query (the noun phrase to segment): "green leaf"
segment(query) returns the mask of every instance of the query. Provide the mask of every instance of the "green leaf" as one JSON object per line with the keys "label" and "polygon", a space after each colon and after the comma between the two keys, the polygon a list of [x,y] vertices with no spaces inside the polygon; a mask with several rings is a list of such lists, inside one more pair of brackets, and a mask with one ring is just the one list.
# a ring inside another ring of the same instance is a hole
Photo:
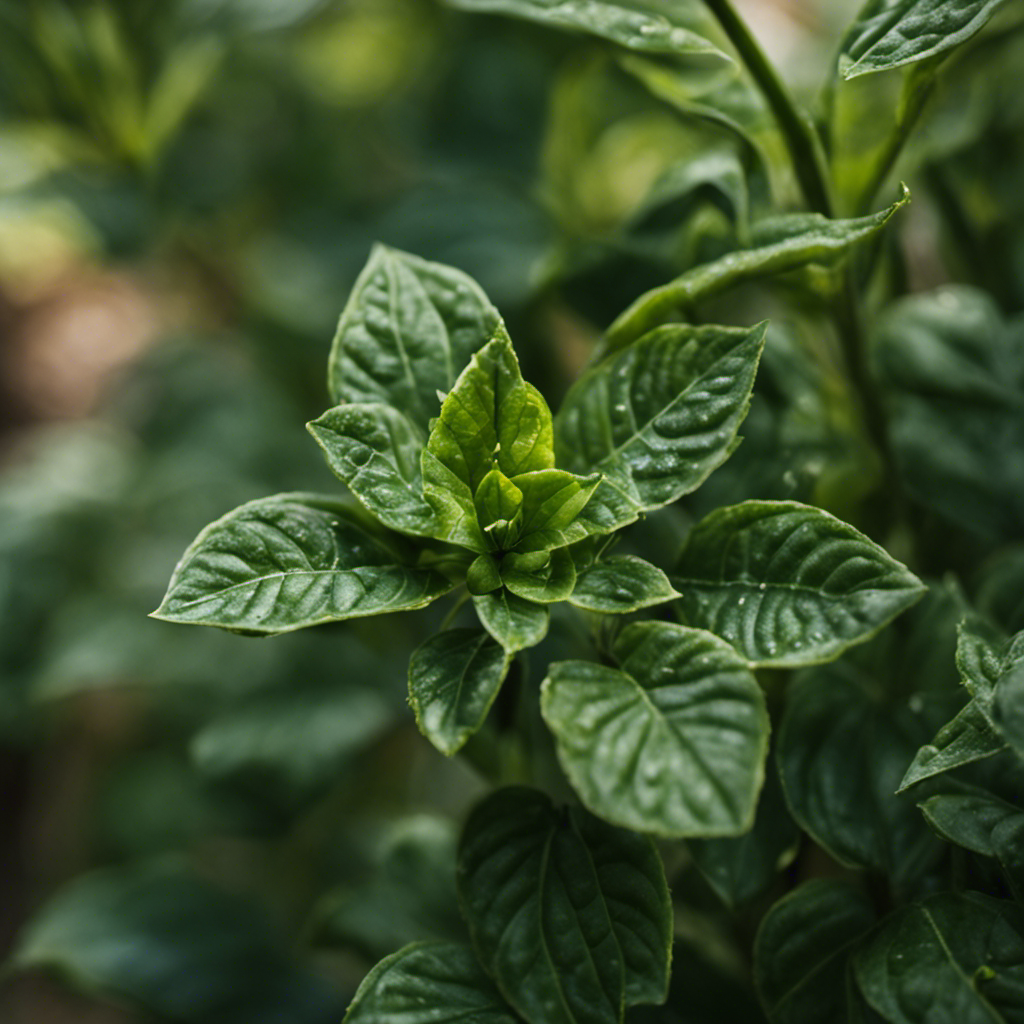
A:
{"label": "green leaf", "polygon": [[473,600],[480,622],[509,654],[534,646],[542,641],[547,633],[550,617],[547,607],[516,595],[503,587],[498,591],[474,596]]}
{"label": "green leaf", "polygon": [[1024,631],[1021,631],[1008,642],[1003,652],[996,684],[993,711],[995,725],[1016,753],[1024,759]]}
{"label": "green leaf", "polygon": [[970,693],[970,701],[955,717],[941,728],[931,742],[921,747],[908,769],[899,788],[901,792],[922,781],[974,762],[990,757],[1007,749],[1008,743],[995,722],[995,697],[1004,671],[1011,674],[1018,660],[1009,652],[1003,654],[986,638],[976,633],[966,623],[959,626],[956,661],[962,683]]}
{"label": "green leaf", "polygon": [[748,502],[714,511],[694,527],[671,580],[682,596],[676,606],[684,623],[710,630],[732,643],[753,665],[789,667],[828,661],[852,645],[868,639],[924,595],[924,585],[888,553],[852,527],[819,509],[793,502]]}
{"label": "green leaf", "polygon": [[385,525],[401,532],[419,535],[436,533],[435,512],[423,495],[420,460],[426,437],[399,410],[380,404],[348,404],[330,410],[306,426],[324,452],[331,468],[369,512]]}
{"label": "green leaf", "polygon": [[382,960],[362,982],[344,1019],[347,1024],[488,1024],[517,1024],[517,1019],[480,966],[469,945],[444,942],[416,942]]}
{"label": "green leaf", "polygon": [[421,731],[442,753],[451,756],[481,727],[507,673],[509,662],[507,653],[487,632],[477,629],[453,629],[436,634],[418,647],[411,657],[409,668],[410,703]]}
{"label": "green leaf", "polygon": [[679,596],[662,570],[641,558],[627,555],[606,557],[579,573],[575,587],[569,600],[574,606],[590,611],[611,614],[626,614],[669,601]]}
{"label": "green leaf", "polygon": [[[651,332],[629,348],[606,359],[581,378],[566,396],[556,420],[558,461],[576,473],[600,472],[605,478],[582,517],[603,523],[608,492],[626,507],[629,522],[642,510],[660,507],[695,489],[728,457],[736,443],[736,434],[747,410],[765,334],[764,324],[751,329],[670,325]],[[620,525],[614,512],[610,521]]]}
{"label": "green leaf", "polygon": [[693,268],[671,282],[641,295],[609,328],[598,354],[603,355],[629,345],[659,324],[674,318],[679,309],[691,309],[694,304],[747,280],[784,273],[811,264],[833,262],[847,253],[853,246],[876,236],[896,212],[909,201],[909,192],[904,186],[902,196],[888,209],[867,217],[845,220],[831,220],[818,214],[791,214],[765,221],[755,227],[750,247],[732,252],[718,260]]}
{"label": "green leaf", "polygon": [[762,1003],[772,1024],[826,1024],[846,1020],[846,974],[850,956],[875,923],[875,914],[869,899],[860,888],[845,882],[817,879],[804,884],[773,905],[762,921],[754,943],[755,980]]}
{"label": "green leaf", "polygon": [[350,508],[333,500],[304,494],[284,494],[247,503],[205,528],[184,554],[171,579],[167,594],[154,616],[165,621],[216,626],[260,634],[280,633],[331,621],[423,607],[452,588],[453,584],[436,572],[416,569],[402,553],[401,538],[373,528]]}
{"label": "green leaf", "polygon": [[503,585],[498,560],[490,554],[480,554],[470,565],[467,571],[466,580],[467,589],[471,595],[477,596],[493,592]]}
{"label": "green leaf", "polygon": [[868,0],[843,38],[840,50],[840,71],[846,80],[865,74],[894,68],[948,52],[966,41],[982,28],[1004,0],[958,0],[954,3],[944,0]]}
{"label": "green leaf", "polygon": [[494,337],[502,322],[499,314],[475,282],[460,271],[377,244],[356,283],[339,323],[328,363],[328,387],[334,403],[383,403],[401,411],[417,429],[426,430],[429,419],[438,413],[438,392],[448,392],[472,355]]}
{"label": "green leaf", "polygon": [[630,624],[620,635],[613,650],[621,669],[578,660],[552,664],[542,687],[541,712],[556,738],[559,760],[585,805],[604,819],[626,827],[663,836],[717,836],[741,834],[751,826],[763,777],[769,725],[762,693],[749,668],[731,647],[706,632],[660,622]]}
{"label": "green leaf", "polygon": [[476,490],[474,497],[477,519],[485,537],[491,542],[495,550],[507,550],[512,548],[519,536],[522,520],[523,493],[500,469],[494,468],[484,476]]}
{"label": "green leaf", "polygon": [[854,959],[857,981],[868,1002],[892,1024],[929,1024],[940,1021],[961,1024],[1016,1024],[1024,1019],[1024,911],[1009,901],[992,899],[977,893],[943,893],[893,913]]}
{"label": "green leaf", "polygon": [[874,362],[885,388],[892,442],[906,486],[914,499],[956,525],[990,542],[1024,538],[1024,428],[1024,321],[1005,322],[995,301],[984,292],[967,286],[947,286],[932,293],[911,296],[891,305],[879,320],[871,345]]}
{"label": "green leaf", "polygon": [[[474,355],[443,402],[440,415],[432,429],[422,458],[426,498],[436,510],[442,526],[438,537],[480,552],[493,549],[482,532],[475,495],[495,468],[519,488],[523,489],[515,478],[539,470],[554,469],[553,430],[550,412],[538,390],[524,381],[508,335],[501,329],[496,337]],[[516,495],[504,488],[499,498],[499,480],[490,478],[480,502],[487,518],[492,510],[511,502]]]}
{"label": "green leaf", "polygon": [[459,910],[455,881],[457,834],[454,826],[448,819],[420,814],[393,823],[374,847],[372,874],[357,877],[322,897],[315,908],[308,932],[314,945],[357,951],[372,962],[389,955],[407,944],[425,939],[465,942],[469,937]]}
{"label": "green leaf", "polygon": [[599,484],[599,477],[593,475],[581,477],[559,469],[546,469],[521,474],[513,480],[523,491],[522,525],[516,549],[528,551],[549,550],[576,542],[596,532],[604,532],[602,525],[592,523],[587,516],[581,515]]}
{"label": "green leaf", "polygon": [[164,867],[138,867],[83,875],[56,893],[24,930],[9,966],[19,970],[44,969],[58,972],[79,990],[130,1000],[158,1018],[190,1024],[249,1024],[256,1020],[272,1020],[287,1024],[320,1024],[340,1015],[344,1003],[323,982],[290,961],[283,936],[275,935],[249,901],[230,894],[182,870]]}
{"label": "green leaf", "polygon": [[[552,603],[566,600],[572,595],[576,582],[576,568],[571,553],[565,548],[559,548],[548,552],[510,553],[502,560],[501,577],[504,584],[514,595],[539,603]],[[537,554],[543,555],[543,564],[534,567],[533,562]]]}
{"label": "green leaf", "polygon": [[926,717],[909,704],[893,700],[871,665],[861,668],[848,659],[801,672],[790,685],[778,737],[777,759],[787,801],[797,823],[842,864],[872,869],[886,875],[897,890],[918,883],[942,850],[923,821],[913,800],[896,794],[901,777],[930,726]]}
{"label": "green leaf", "polygon": [[625,0],[444,0],[451,6],[474,13],[494,13],[525,19],[558,29],[589,33],[631,50],[674,56],[709,56],[725,61],[732,61],[724,52],[703,34],[707,26],[707,18],[692,4],[677,4],[670,7],[647,4],[653,10],[645,11],[642,4]]}
{"label": "green leaf", "polygon": [[786,807],[777,773],[769,770],[758,801],[756,815],[752,828],[742,836],[716,839],[689,840],[687,846],[697,867],[721,899],[732,908],[749,901],[766,890],[782,869],[796,855],[800,834]]}
{"label": "green leaf", "polygon": [[531,1024],[619,1024],[624,1006],[663,1001],[667,993],[672,924],[671,904],[659,855],[650,839],[609,826],[577,808],[558,809],[539,791],[519,787],[500,790],[481,802],[470,815],[460,844],[458,882],[463,908],[479,956],[509,1002]]}

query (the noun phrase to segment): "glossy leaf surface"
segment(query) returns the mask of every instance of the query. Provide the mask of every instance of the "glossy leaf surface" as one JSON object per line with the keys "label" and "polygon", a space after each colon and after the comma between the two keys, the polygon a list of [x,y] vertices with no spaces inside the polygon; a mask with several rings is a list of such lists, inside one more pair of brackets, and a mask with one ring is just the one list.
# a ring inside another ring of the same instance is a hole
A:
{"label": "glossy leaf surface", "polygon": [[334,403],[384,403],[401,411],[417,428],[426,432],[428,420],[438,413],[438,392],[448,392],[472,354],[488,342],[499,328],[501,317],[476,283],[462,272],[378,244],[357,281],[339,323],[328,363],[328,387]]}
{"label": "glossy leaf surface", "polygon": [[415,569],[399,550],[400,538],[380,532],[339,502],[310,495],[294,494],[256,500],[240,507],[204,529],[183,556],[170,582],[166,597],[154,616],[168,621],[213,626],[269,635],[341,619],[419,608],[450,590],[453,584],[436,572]]}
{"label": "glossy leaf surface", "polygon": [[893,913],[855,960],[856,977],[868,1002],[893,1024],[929,1024],[933,1021],[956,1021],[960,1024],[1016,1024],[1024,1019],[1024,913],[1015,904],[974,893],[944,893]]}
{"label": "glossy leaf surface", "polygon": [[664,5],[638,3],[619,0],[444,0],[451,6],[475,13],[496,13],[534,21],[550,27],[592,34],[632,50],[676,56],[713,56],[725,61],[731,59],[702,34],[707,25],[707,18],[688,4]]}
{"label": "glossy leaf surface", "polygon": [[667,991],[671,932],[671,906],[660,860],[651,840],[607,825],[578,809],[557,809],[543,793],[525,788],[506,788],[491,795],[474,809],[467,823],[459,851],[459,891],[477,952],[508,1000],[529,1024],[584,1024],[621,1021],[625,1006],[664,1000]]}
{"label": "glossy leaf surface", "polygon": [[409,683],[410,703],[421,731],[440,750],[449,756],[455,753],[483,723],[507,672],[508,658],[504,648],[482,629],[454,629],[438,633],[420,645],[413,654],[409,666]]}
{"label": "glossy leaf surface", "polygon": [[439,942],[419,942],[408,946],[381,961],[362,982],[344,1019],[349,1024],[500,1024],[517,1024],[517,1019],[480,966],[469,945]]}
{"label": "glossy leaf surface", "polygon": [[654,565],[636,556],[622,555],[603,558],[580,573],[569,601],[575,606],[586,610],[608,614],[626,614],[669,601],[678,596],[665,573]]}
{"label": "glossy leaf surface", "polygon": [[[510,553],[504,557],[501,570],[501,577],[504,584],[512,593],[524,599],[540,603],[552,603],[567,600],[573,592],[576,582],[576,568],[568,548],[559,548],[550,552]],[[539,564],[535,564],[537,554],[543,559]]]}
{"label": "glossy leaf surface", "polygon": [[750,330],[674,325],[659,328],[589,371],[569,392],[556,418],[559,462],[578,473],[599,472],[605,477],[584,515],[599,522],[617,515],[603,499],[609,488],[619,492],[614,499],[633,507],[633,519],[639,511],[660,507],[697,488],[730,454],[740,425],[746,413],[764,339],[763,325]]}
{"label": "glossy leaf surface", "polygon": [[379,404],[348,404],[331,409],[309,424],[308,428],[324,452],[333,471],[375,518],[392,529],[411,534],[428,534],[436,532],[434,511],[423,495],[420,459],[425,437],[398,409]]}
{"label": "glossy leaf surface", "polygon": [[846,975],[849,956],[875,924],[875,914],[866,893],[849,883],[819,879],[805,883],[775,904],[762,921],[754,944],[755,980],[760,997],[772,1024],[825,1024],[846,1019]]}
{"label": "glossy leaf surface", "polygon": [[683,622],[709,630],[729,641],[753,664],[767,666],[795,666],[827,661],[852,645],[867,639],[921,598],[925,589],[916,576],[857,530],[819,509],[792,502],[749,502],[713,511],[694,527],[671,581],[682,596],[677,605]]}
{"label": "glossy leaf surface", "polygon": [[621,667],[617,669],[590,662],[570,661],[552,664],[542,689],[542,714],[556,738],[559,759],[581,799],[596,815],[626,827],[665,836],[733,836],[750,827],[763,775],[769,723],[760,688],[745,662],[726,644],[706,632],[660,622],[632,624],[623,631],[612,650]]}
{"label": "glossy leaf surface", "polygon": [[149,867],[101,872],[83,876],[61,890],[43,908],[25,932],[10,964],[15,968],[56,970],[80,989],[129,1000],[159,1018],[193,1024],[246,1024],[262,1018],[288,1024],[327,1024],[337,1020],[345,1001],[317,978],[292,963],[285,952],[284,939],[273,934],[259,913],[247,902],[185,872],[169,868]]}
{"label": "glossy leaf surface", "polygon": [[840,70],[846,80],[871,72],[882,71],[948,52],[964,42],[981,29],[1004,0],[959,0],[953,4],[945,0],[868,0],[847,32],[841,45]]}
{"label": "glossy leaf surface", "polygon": [[548,607],[518,596],[503,587],[493,592],[475,596],[473,600],[480,622],[496,641],[510,654],[537,645],[547,633],[550,617]]}

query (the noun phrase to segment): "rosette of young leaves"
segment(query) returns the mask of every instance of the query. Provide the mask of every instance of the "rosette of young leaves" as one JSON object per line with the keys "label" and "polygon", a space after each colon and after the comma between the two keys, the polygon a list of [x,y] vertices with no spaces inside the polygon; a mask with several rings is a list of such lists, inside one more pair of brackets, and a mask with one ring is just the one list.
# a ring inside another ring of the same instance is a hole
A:
{"label": "rosette of young leaves", "polygon": [[944,0],[868,0],[845,34],[840,48],[839,69],[845,79],[894,68],[917,61],[946,54],[970,38],[984,26],[1004,0],[959,0],[955,4]]}
{"label": "rosette of young leaves", "polygon": [[530,1024],[619,1024],[627,1007],[664,1001],[667,993],[672,932],[671,903],[660,859],[651,839],[612,827],[577,808],[557,808],[539,791],[517,787],[497,791],[476,807],[468,819],[459,848],[458,885],[463,908],[478,956],[510,1004]]}
{"label": "rosette of young leaves", "polygon": [[965,623],[959,628],[956,661],[962,682],[970,695],[970,701],[957,715],[940,729],[933,740],[919,749],[901,782],[901,791],[924,780],[990,757],[1011,748],[1010,736],[1014,739],[1012,746],[1024,757],[1024,739],[1017,725],[1019,693],[1024,666],[1024,633],[1018,634],[1012,641],[1002,645],[979,633],[978,628]]}
{"label": "rosette of young leaves", "polygon": [[454,583],[438,572],[417,567],[417,555],[406,539],[385,529],[360,512],[336,500],[308,494],[286,494],[249,502],[204,529],[184,554],[171,579],[166,596],[153,617],[173,622],[217,626],[236,631],[265,635],[285,632],[322,623],[423,607],[450,590]]}
{"label": "rosette of young leaves", "polygon": [[552,663],[542,689],[542,714],[555,735],[559,760],[585,805],[604,819],[626,827],[663,836],[735,836],[750,828],[764,774],[769,724],[762,693],[746,661],[732,647],[705,631],[659,622],[634,623],[623,630],[612,649],[619,668],[583,661]]}
{"label": "rosette of young leaves", "polygon": [[597,531],[610,530],[636,519],[640,512],[665,505],[698,487],[735,447],[738,429],[747,411],[765,334],[764,324],[750,329],[669,325],[648,333],[633,345],[606,358],[583,376],[569,392],[556,418],[556,444],[560,462],[579,473],[598,472],[603,476],[582,516]]}
{"label": "rosette of young leaves", "polygon": [[693,528],[671,581],[682,596],[676,604],[683,622],[709,630],[729,641],[755,666],[791,667],[830,661],[850,646],[866,640],[920,599],[926,590],[916,576],[857,530],[819,509],[793,502],[752,501],[714,511]]}

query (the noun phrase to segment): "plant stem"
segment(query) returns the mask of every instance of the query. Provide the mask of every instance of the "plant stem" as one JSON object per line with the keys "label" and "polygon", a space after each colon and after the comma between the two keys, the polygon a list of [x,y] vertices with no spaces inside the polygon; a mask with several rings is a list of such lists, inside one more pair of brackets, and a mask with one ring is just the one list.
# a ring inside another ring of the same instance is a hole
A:
{"label": "plant stem", "polygon": [[831,217],[833,210],[829,174],[820,141],[809,116],[799,108],[785,83],[733,7],[730,0],[704,0],[717,19],[765,97],[782,133],[791,156],[794,172],[808,205],[814,210]]}

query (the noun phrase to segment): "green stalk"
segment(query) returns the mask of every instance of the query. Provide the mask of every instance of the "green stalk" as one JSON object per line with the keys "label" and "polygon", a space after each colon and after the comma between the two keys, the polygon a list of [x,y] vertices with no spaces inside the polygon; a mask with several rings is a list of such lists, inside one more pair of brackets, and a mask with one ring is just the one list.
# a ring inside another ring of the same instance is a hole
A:
{"label": "green stalk", "polygon": [[828,170],[819,138],[808,115],[799,108],[785,84],[729,0],[704,0],[717,19],[765,97],[784,137],[798,182],[808,204],[812,209],[830,217],[834,215]]}

